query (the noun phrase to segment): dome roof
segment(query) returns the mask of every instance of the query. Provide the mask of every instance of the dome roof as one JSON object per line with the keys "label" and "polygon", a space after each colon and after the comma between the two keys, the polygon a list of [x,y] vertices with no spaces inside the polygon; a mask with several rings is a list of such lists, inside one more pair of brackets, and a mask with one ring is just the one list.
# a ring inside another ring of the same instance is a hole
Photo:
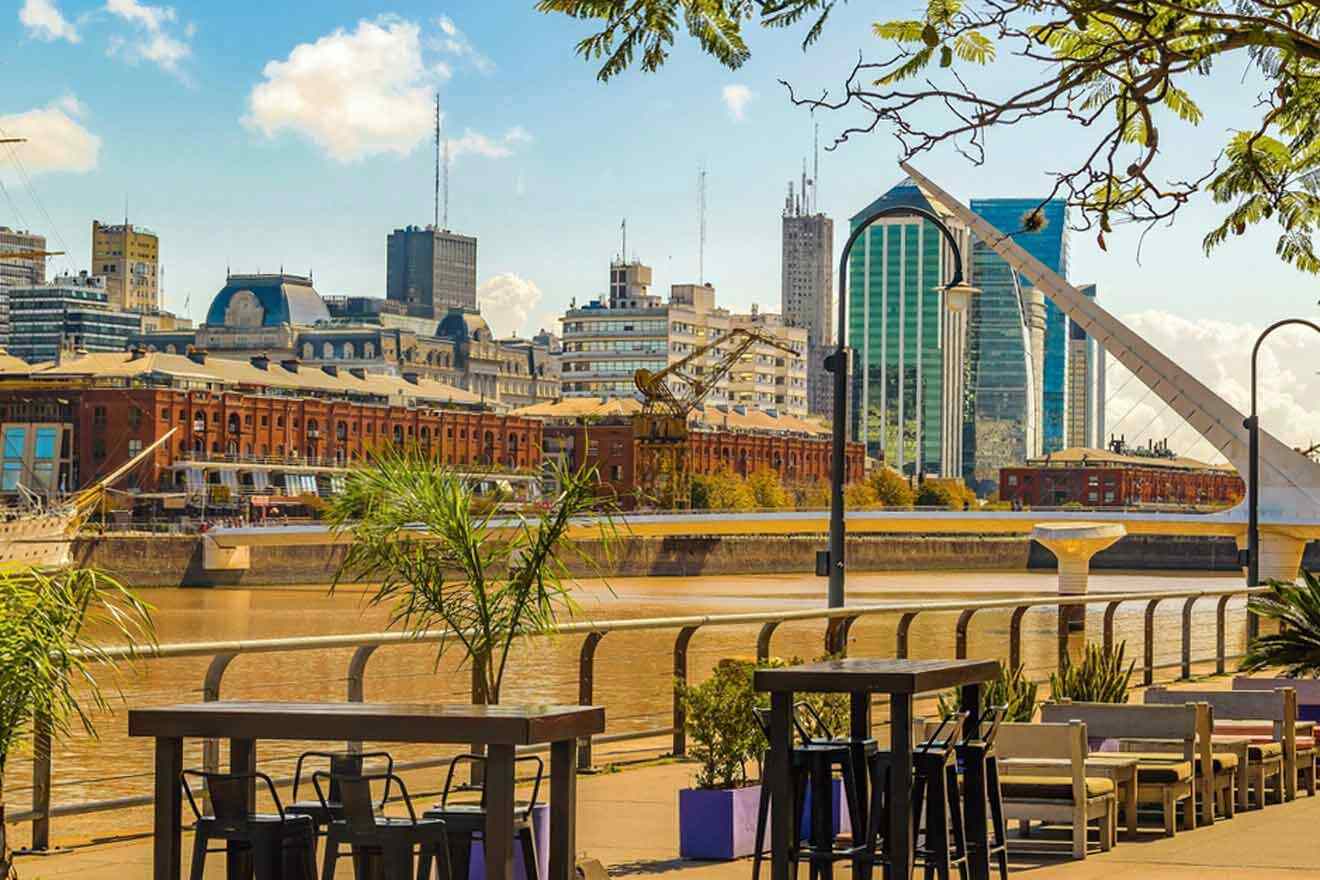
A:
{"label": "dome roof", "polygon": [[476,311],[452,307],[439,324],[436,332],[437,336],[451,339],[457,342],[472,340],[479,341],[491,341],[492,333],[485,319]]}
{"label": "dome roof", "polygon": [[323,300],[313,287],[310,278],[284,274],[273,275],[230,275],[224,288],[216,295],[207,313],[206,324],[210,326],[245,327],[278,326],[282,324],[307,325],[330,320],[330,314]]}

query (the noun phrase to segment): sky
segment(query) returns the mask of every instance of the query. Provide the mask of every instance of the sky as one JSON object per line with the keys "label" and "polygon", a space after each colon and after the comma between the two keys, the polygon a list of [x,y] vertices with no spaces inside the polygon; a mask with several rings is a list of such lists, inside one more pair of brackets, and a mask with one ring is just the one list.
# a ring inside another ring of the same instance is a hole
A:
{"label": "sky", "polygon": [[[498,334],[530,333],[606,289],[608,262],[620,253],[620,222],[627,218],[629,254],[654,266],[658,290],[699,279],[698,171],[707,171],[705,273],[722,306],[778,310],[780,215],[787,183],[811,156],[815,121],[825,146],[856,116],[795,108],[780,80],[810,95],[839,87],[860,52],[876,58],[883,50],[869,34],[872,20],[915,13],[905,2],[853,2],[835,12],[821,42],[804,53],[795,33],[752,30],[752,61],[732,72],[682,42],[659,73],[627,72],[605,85],[572,49],[591,24],[535,13],[533,0],[468,0],[460,2],[181,3],[157,6],[140,0],[10,0],[0,22],[0,136],[26,136],[29,143],[0,149],[0,224],[39,231],[68,256],[51,260],[51,271],[88,269],[91,222],[127,219],[160,233],[166,308],[200,319],[228,270],[312,272],[321,293],[384,296],[386,236],[396,226],[430,223],[433,213],[433,101],[437,92],[451,153],[449,227],[479,237],[478,278],[486,316]],[[1089,233],[1071,237],[1072,281],[1097,283],[1102,304],[1148,335],[1234,404],[1245,405],[1249,342],[1270,319],[1315,316],[1320,284],[1274,258],[1275,228],[1257,227],[1207,258],[1199,241],[1221,210],[1204,198],[1190,204],[1172,227],[1152,230],[1138,249],[1138,230],[1118,230],[1102,252]],[[1087,147],[1086,131],[1043,124],[994,134],[985,163],[974,167],[950,148],[921,156],[915,165],[959,197],[1035,196],[1048,190],[1047,171],[1063,167]],[[1262,423],[1296,445],[1320,440],[1314,339],[1282,332],[1263,360]],[[902,178],[895,140],[883,131],[820,153],[820,209],[834,217],[840,246],[848,217]],[[1238,70],[1221,70],[1196,86],[1206,117],[1200,128],[1166,127],[1163,138],[1167,176],[1188,176],[1188,157],[1207,164],[1255,99],[1254,84]],[[1173,436],[1180,452],[1213,454],[1116,366],[1110,373],[1109,422],[1131,438]],[[975,74],[987,89],[1011,87],[1025,72],[1010,59]]]}

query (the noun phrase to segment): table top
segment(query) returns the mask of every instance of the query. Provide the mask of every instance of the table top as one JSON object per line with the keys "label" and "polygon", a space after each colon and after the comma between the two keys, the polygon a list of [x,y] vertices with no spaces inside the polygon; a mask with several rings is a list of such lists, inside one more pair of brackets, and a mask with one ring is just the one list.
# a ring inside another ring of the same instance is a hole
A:
{"label": "table top", "polygon": [[513,704],[492,706],[416,703],[306,703],[217,701],[137,709],[129,711],[128,727],[130,736],[254,739],[329,740],[429,743],[473,743],[525,745],[573,739],[604,731],[605,716],[603,707]]}
{"label": "table top", "polygon": [[912,694],[934,691],[987,681],[999,675],[1000,666],[996,660],[924,660],[862,659],[858,658],[821,661],[795,666],[756,670],[754,678],[755,689],[760,691]]}

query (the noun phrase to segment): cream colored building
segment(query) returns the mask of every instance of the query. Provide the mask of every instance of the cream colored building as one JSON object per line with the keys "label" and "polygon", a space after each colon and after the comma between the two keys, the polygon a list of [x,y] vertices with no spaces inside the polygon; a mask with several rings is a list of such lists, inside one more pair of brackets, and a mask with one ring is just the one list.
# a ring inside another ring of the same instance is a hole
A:
{"label": "cream colored building", "polygon": [[110,308],[118,310],[143,313],[159,311],[159,239],[154,232],[128,223],[108,225],[93,220],[92,229],[92,265],[91,274],[105,276]]}
{"label": "cream colored building", "polygon": [[[567,311],[563,320],[562,380],[564,397],[627,397],[635,393],[632,375],[639,369],[657,371],[691,354],[694,350],[739,327],[756,328],[790,348],[792,353],[757,343],[703,400],[709,406],[741,406],[801,417],[807,415],[807,329],[786,327],[780,315],[756,311],[742,315],[717,307],[712,284],[673,284],[667,304],[640,283],[618,285],[621,294]],[[714,369],[729,347],[721,346],[703,355],[690,368],[695,377]],[[639,264],[611,267],[615,278],[619,269],[634,269],[627,281],[650,279],[650,269]]]}

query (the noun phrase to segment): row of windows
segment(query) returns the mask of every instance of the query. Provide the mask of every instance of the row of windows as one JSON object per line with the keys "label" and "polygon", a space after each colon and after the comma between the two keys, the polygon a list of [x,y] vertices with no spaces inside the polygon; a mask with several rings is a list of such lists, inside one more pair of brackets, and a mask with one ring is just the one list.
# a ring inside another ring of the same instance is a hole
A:
{"label": "row of windows", "polygon": [[666,365],[666,361],[636,360],[622,360],[620,361],[571,361],[564,364],[563,368],[564,372],[590,372],[631,374],[641,369],[656,371],[663,369]]}
{"label": "row of windows", "polygon": [[602,334],[607,333],[630,332],[659,335],[668,333],[668,322],[664,320],[637,320],[631,321],[617,320],[569,321],[564,326],[565,334],[584,333]]}
{"label": "row of windows", "polygon": [[[662,340],[592,340],[579,342],[568,342],[563,349],[567,352],[631,352],[653,354],[663,354],[666,350],[666,343]],[[675,343],[675,351],[679,344]]]}

